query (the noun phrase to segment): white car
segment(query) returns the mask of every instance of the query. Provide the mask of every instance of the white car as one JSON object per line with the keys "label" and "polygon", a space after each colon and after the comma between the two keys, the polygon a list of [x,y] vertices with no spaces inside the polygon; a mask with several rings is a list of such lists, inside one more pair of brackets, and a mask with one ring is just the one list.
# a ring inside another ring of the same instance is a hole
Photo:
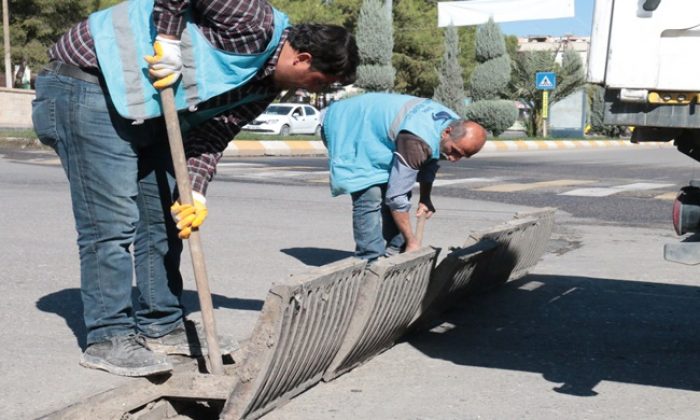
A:
{"label": "white car", "polygon": [[290,134],[311,134],[320,135],[321,125],[320,112],[312,106],[307,104],[287,103],[275,103],[268,106],[264,113],[259,116],[253,121],[243,127],[242,130],[253,131],[263,133],[276,134],[286,136]]}

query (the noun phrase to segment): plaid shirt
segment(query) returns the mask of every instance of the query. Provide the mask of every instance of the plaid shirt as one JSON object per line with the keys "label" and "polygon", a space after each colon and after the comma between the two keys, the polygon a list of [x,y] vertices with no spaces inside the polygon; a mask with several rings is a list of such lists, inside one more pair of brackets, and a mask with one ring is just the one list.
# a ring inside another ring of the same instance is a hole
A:
{"label": "plaid shirt", "polygon": [[[208,0],[204,1],[174,0],[155,0],[153,16],[158,33],[179,36],[185,28],[184,13],[192,4],[198,27],[213,46],[223,50],[244,54],[263,52],[271,38],[274,26],[272,9],[266,0]],[[237,135],[242,127],[262,113],[280,92],[273,84],[271,78],[287,35],[286,30],[276,51],[256,76],[243,86],[211,99],[200,105],[198,109],[205,109],[237,101],[252,94],[260,94],[263,99],[245,104],[219,115],[190,131],[183,140],[193,189],[205,195],[208,184],[216,172],[216,166],[229,142]],[[97,61],[94,44],[87,20],[69,29],[49,51],[49,58],[87,69],[97,69]]]}

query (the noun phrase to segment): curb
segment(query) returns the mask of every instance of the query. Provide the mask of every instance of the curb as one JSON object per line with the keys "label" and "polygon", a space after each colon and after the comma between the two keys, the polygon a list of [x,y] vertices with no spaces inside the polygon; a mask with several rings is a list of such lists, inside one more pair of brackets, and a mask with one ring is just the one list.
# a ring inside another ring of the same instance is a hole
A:
{"label": "curb", "polygon": [[[658,142],[632,143],[627,140],[492,140],[487,142],[482,150],[484,152],[542,151],[580,149],[608,148],[631,147],[660,148],[674,147],[672,142]],[[239,156],[243,157],[260,156],[327,156],[327,151],[322,141],[315,140],[273,141],[255,141],[235,140],[230,142],[224,153],[225,156]]]}

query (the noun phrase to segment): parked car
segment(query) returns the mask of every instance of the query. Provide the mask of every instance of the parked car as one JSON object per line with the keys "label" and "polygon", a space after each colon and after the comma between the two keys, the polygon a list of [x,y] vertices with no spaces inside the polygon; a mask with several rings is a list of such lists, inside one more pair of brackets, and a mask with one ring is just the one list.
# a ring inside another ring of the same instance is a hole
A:
{"label": "parked car", "polygon": [[259,116],[253,121],[243,127],[243,130],[253,131],[263,133],[276,134],[285,136],[291,134],[311,134],[320,135],[321,125],[320,112],[312,106],[307,104],[289,103],[276,103],[268,106],[264,113]]}

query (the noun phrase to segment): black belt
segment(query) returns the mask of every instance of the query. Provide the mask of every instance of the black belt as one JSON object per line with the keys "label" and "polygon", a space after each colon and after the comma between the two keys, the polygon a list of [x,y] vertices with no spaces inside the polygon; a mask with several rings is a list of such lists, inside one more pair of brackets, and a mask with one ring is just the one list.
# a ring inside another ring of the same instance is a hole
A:
{"label": "black belt", "polygon": [[99,84],[99,77],[96,69],[94,73],[85,70],[73,65],[64,63],[57,61],[50,61],[44,68],[45,71],[53,72],[57,74],[88,82],[88,83]]}

